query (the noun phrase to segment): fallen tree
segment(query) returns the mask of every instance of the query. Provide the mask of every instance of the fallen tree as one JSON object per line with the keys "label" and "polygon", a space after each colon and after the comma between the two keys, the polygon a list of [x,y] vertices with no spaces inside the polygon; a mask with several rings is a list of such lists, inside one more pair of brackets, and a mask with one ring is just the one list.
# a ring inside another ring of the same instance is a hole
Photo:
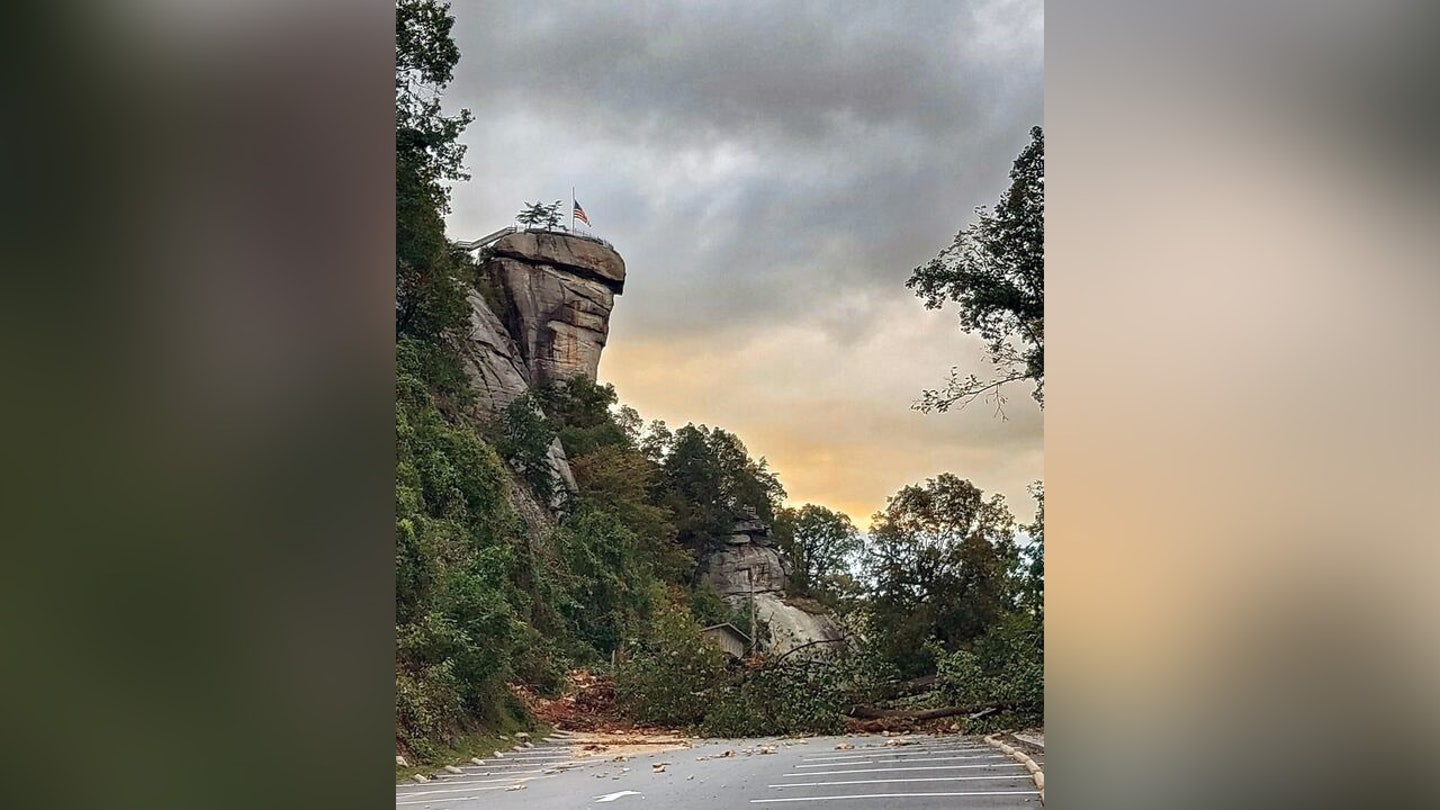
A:
{"label": "fallen tree", "polygon": [[962,715],[969,715],[971,720],[1001,711],[1015,711],[1036,708],[1034,704],[1027,702],[1000,702],[970,706],[956,706],[922,710],[881,709],[867,706],[855,705],[847,713],[848,717],[864,720],[892,720],[914,722],[916,723]]}

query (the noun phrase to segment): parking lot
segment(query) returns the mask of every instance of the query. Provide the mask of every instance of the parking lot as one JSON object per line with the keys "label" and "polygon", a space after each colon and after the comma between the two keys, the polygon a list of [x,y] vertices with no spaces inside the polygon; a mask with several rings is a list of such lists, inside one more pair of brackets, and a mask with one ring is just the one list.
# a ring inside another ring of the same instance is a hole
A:
{"label": "parking lot", "polygon": [[552,810],[580,808],[737,808],[809,806],[856,808],[1038,808],[1039,794],[1025,767],[976,738],[915,736],[900,738],[865,736],[748,740],[705,740],[685,749],[627,756],[616,749],[599,756],[577,757],[572,739],[554,738],[465,768],[423,784],[397,786],[396,808],[450,810]]}

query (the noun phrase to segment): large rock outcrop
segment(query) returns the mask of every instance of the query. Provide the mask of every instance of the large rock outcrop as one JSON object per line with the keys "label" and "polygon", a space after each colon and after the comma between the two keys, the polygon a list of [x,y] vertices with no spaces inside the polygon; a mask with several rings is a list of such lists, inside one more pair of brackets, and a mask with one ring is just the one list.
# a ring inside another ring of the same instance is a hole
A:
{"label": "large rock outcrop", "polygon": [[[615,296],[623,290],[625,267],[623,259],[610,247],[595,241],[559,233],[515,232],[496,241],[482,257],[482,281],[493,294],[488,298],[477,290],[469,292],[470,329],[464,353],[465,371],[475,389],[477,417],[495,418],[532,387],[582,376],[595,380],[601,352],[608,336],[608,322]],[[559,483],[572,490],[576,485],[563,449],[557,440],[549,449],[549,461]]]}
{"label": "large rock outcrop", "polygon": [[782,554],[771,543],[769,529],[752,515],[744,515],[737,521],[723,548],[711,553],[704,562],[704,580],[718,591],[732,607],[743,607],[750,600],[754,601],[757,621],[769,627],[771,637],[766,651],[782,653],[800,646],[817,642],[840,642],[844,636],[843,631],[830,616],[809,612],[787,602],[784,597],[784,587],[790,569]]}
{"label": "large rock outcrop", "polygon": [[615,296],[623,290],[625,271],[624,261],[614,250],[600,243],[562,234],[519,232],[501,238],[492,247],[493,255],[483,270],[508,294],[508,327],[525,356],[535,384],[565,380],[580,376],[595,378],[602,350],[608,337],[608,323]]}

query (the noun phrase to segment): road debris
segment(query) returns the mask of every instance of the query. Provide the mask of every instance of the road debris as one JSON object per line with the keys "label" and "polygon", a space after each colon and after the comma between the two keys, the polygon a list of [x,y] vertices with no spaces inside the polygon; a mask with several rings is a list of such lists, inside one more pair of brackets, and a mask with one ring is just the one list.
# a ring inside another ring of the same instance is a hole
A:
{"label": "road debris", "polygon": [[665,772],[668,763],[656,763],[652,765],[652,773],[661,773]]}
{"label": "road debris", "polygon": [[505,788],[506,791],[513,791],[524,790],[527,786],[524,784],[517,784],[509,787]]}
{"label": "road debris", "polygon": [[846,742],[838,743],[834,748],[836,750],[850,750],[854,749],[854,745]]}

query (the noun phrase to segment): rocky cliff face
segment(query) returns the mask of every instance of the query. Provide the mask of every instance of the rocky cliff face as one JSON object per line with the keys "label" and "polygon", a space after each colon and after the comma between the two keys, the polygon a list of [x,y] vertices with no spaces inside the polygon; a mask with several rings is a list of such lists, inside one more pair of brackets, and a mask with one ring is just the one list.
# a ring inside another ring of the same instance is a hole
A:
{"label": "rocky cliff face", "polygon": [[[624,289],[625,261],[612,249],[597,242],[558,233],[517,232],[501,238],[486,251],[481,268],[482,281],[500,294],[495,306],[477,291],[470,293],[470,330],[465,351],[465,370],[477,392],[476,406],[483,417],[500,414],[531,387],[581,376],[594,379],[608,334],[608,320],[616,296]],[[573,490],[575,482],[562,447],[556,441],[550,448],[550,464],[559,481]]]}
{"label": "rocky cliff face", "polygon": [[494,255],[484,269],[507,292],[511,306],[508,328],[528,361],[534,384],[567,380],[581,375],[594,380],[608,333],[608,321],[615,295],[623,291],[625,272],[623,259],[613,250],[601,244],[561,234],[521,232],[501,238],[492,248]]}
{"label": "rocky cliff face", "polygon": [[787,603],[783,594],[785,582],[790,571],[786,560],[772,544],[768,527],[751,516],[744,516],[737,522],[723,549],[711,554],[704,562],[704,578],[733,606],[742,606],[750,599],[754,600],[757,620],[768,625],[772,634],[768,651],[782,653],[804,644],[825,641],[839,641],[843,636],[841,628],[827,615],[813,614]]}

